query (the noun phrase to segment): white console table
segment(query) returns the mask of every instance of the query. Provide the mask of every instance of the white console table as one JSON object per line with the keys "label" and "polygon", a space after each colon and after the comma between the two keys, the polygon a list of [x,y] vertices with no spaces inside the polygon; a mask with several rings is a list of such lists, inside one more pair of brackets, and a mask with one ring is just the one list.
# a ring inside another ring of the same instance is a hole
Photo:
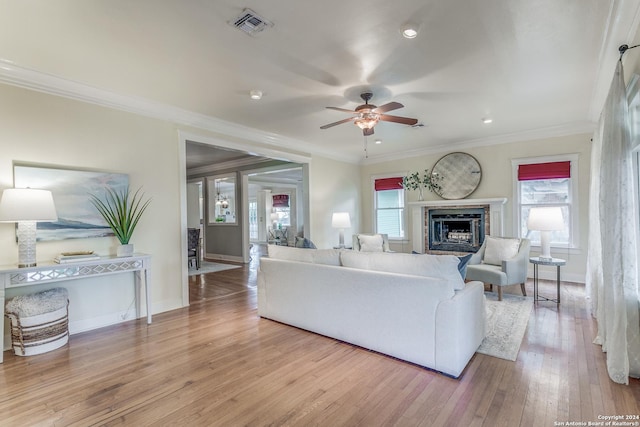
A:
{"label": "white console table", "polygon": [[[149,267],[151,256],[146,254],[136,254],[130,257],[123,257],[107,256],[96,260],[59,264],[53,262],[41,263],[34,267],[20,268],[14,265],[8,266],[0,266],[0,301],[4,315],[5,298],[12,288],[22,287],[101,276],[120,273],[133,272],[135,276],[135,282],[136,314],[138,318],[142,317],[140,303],[142,282],[144,281],[147,323],[151,325],[152,317],[150,306],[150,280]],[[4,349],[4,320],[0,332],[0,342]],[[0,350],[0,364],[3,360],[3,352]]]}

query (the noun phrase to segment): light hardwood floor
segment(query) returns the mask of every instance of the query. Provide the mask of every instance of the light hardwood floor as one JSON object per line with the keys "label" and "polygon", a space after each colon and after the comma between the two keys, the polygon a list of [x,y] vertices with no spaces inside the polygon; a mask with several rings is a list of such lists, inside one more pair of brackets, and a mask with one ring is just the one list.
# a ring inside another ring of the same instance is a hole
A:
{"label": "light hardwood floor", "polygon": [[[190,278],[191,307],[155,315],[152,326],[140,320],[72,336],[67,347],[42,355],[22,358],[5,351],[5,363],[0,366],[0,426],[60,425],[205,426],[283,425],[300,426],[556,426],[563,422],[597,422],[600,416],[640,414],[640,382],[634,379],[629,387],[615,384],[608,379],[602,349],[592,344],[596,326],[585,307],[583,286],[565,282],[562,287],[562,304],[540,303],[534,307],[516,363],[476,353],[459,380],[404,362],[256,316],[256,266],[259,260],[255,255],[251,266]],[[554,293],[554,285],[543,282],[541,292]],[[530,282],[526,291],[534,291]]]}

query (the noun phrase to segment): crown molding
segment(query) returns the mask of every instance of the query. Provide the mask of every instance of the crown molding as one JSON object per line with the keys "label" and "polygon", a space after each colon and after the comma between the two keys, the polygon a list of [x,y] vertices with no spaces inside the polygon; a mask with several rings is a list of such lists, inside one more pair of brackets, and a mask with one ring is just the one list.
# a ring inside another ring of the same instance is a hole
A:
{"label": "crown molding", "polygon": [[238,169],[247,166],[258,165],[262,163],[273,161],[274,159],[258,157],[251,158],[241,159],[216,163],[214,164],[187,169],[187,174],[190,176],[211,173],[226,170]]}
{"label": "crown molding", "polygon": [[511,143],[536,140],[570,135],[583,134],[590,134],[594,132],[596,127],[596,123],[586,122],[576,122],[563,125],[530,130],[526,131],[495,136],[441,144],[427,147],[422,149],[400,152],[395,154],[385,154],[373,156],[363,160],[360,164],[373,164],[382,163],[387,161],[400,160],[409,158],[454,151],[462,149]]}
{"label": "crown molding", "polygon": [[0,59],[0,83],[23,88],[69,99],[92,104],[191,127],[216,133],[231,139],[238,139],[274,147],[281,151],[288,152],[294,147],[297,152],[303,152],[345,162],[357,164],[361,158],[356,156],[348,156],[315,146],[306,142],[278,134],[257,129],[187,110],[149,100],[145,98],[121,94],[32,69],[18,65],[5,59]]}

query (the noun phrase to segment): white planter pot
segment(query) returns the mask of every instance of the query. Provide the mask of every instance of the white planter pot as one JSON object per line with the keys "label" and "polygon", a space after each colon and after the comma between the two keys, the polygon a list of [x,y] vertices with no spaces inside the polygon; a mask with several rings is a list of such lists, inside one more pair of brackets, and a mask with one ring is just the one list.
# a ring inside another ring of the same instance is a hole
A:
{"label": "white planter pot", "polygon": [[128,257],[133,256],[134,250],[134,245],[132,244],[125,244],[123,245],[119,245],[117,248],[117,257]]}

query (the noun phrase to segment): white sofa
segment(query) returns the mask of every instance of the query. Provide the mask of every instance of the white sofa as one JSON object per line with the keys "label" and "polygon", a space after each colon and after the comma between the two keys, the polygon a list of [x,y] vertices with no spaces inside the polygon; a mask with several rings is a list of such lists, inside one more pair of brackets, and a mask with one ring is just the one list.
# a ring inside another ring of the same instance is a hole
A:
{"label": "white sofa", "polygon": [[[485,336],[485,301],[483,284],[479,282],[464,283],[457,269],[457,257],[384,253],[365,253],[346,250],[317,250],[269,246],[269,257],[261,258],[258,276],[258,312],[260,316],[350,343],[407,361],[456,377],[460,375]],[[431,268],[434,277],[418,274],[427,272],[429,263],[436,262],[437,268]],[[415,274],[383,271],[379,269],[407,270]],[[346,264],[359,268],[347,267],[340,264]]]}

